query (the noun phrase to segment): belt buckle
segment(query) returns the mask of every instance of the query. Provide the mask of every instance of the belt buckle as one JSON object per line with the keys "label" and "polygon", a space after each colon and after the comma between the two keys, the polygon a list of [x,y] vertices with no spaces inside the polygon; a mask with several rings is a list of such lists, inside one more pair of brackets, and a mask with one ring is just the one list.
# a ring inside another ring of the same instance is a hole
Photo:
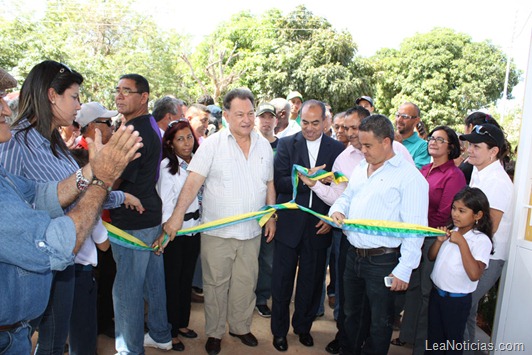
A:
{"label": "belt buckle", "polygon": [[357,254],[361,257],[365,257],[369,256],[368,250],[366,249],[357,248],[356,250]]}

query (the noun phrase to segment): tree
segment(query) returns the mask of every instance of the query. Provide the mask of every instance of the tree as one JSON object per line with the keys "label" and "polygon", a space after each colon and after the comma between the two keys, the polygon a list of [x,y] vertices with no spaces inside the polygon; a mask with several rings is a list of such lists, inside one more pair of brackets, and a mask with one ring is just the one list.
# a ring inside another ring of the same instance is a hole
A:
{"label": "tree", "polygon": [[170,94],[181,97],[188,95],[190,88],[186,79],[187,69],[179,57],[182,51],[188,48],[188,39],[174,32],[159,30],[152,18],[131,11],[130,3],[117,0],[94,0],[84,1],[48,0],[44,16],[40,19],[31,14],[21,16],[11,21],[3,21],[0,30],[0,34],[4,40],[0,44],[0,64],[12,69],[23,79],[35,64],[46,59],[61,61],[84,76],[84,83],[82,87],[82,98],[83,102],[98,101],[111,108],[115,106],[113,91],[120,75],[133,72],[141,74],[150,82],[152,98],[157,98],[166,94]]}
{"label": "tree", "polygon": [[[468,111],[485,107],[493,103],[502,96],[506,68],[507,58],[503,52],[488,41],[480,42],[473,42],[470,36],[456,32],[450,29],[437,28],[428,33],[416,35],[403,41],[399,50],[389,49],[380,50],[372,59],[375,66],[375,80],[377,88],[376,98],[379,103],[379,111],[385,114],[392,115],[403,102],[410,101],[418,105],[422,113],[422,119],[430,128],[440,124],[446,124],[456,127],[460,126]],[[509,80],[509,93],[518,82],[520,73],[512,62]]]}
{"label": "tree", "polygon": [[[284,17],[278,9],[270,10],[258,17],[245,11],[235,15],[226,23],[222,23],[213,34],[198,47],[193,64],[196,74],[203,73],[215,63],[224,63],[225,80],[214,80],[213,75],[203,75],[201,79],[206,87],[210,87],[211,93],[223,95],[231,87],[242,86],[250,88],[259,102],[277,97],[285,97],[291,89],[300,91],[305,98],[316,98],[330,103],[336,111],[351,107],[356,96],[372,93],[371,77],[372,67],[365,61],[355,57],[356,46],[348,32],[334,30],[326,19],[314,15],[303,6],[299,6]],[[224,53],[225,56],[215,57],[211,53]]]}

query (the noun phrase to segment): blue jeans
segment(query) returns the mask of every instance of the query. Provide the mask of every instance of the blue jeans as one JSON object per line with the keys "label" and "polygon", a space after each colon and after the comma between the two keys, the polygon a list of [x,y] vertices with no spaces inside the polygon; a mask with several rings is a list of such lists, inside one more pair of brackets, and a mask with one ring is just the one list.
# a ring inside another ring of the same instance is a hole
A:
{"label": "blue jeans", "polygon": [[384,277],[389,275],[397,264],[399,253],[392,253],[376,256],[361,257],[356,254],[353,247],[350,247],[346,259],[346,266],[344,276],[344,293],[345,329],[348,339],[347,349],[346,353],[353,354],[378,354],[387,355],[389,347],[392,331],[394,304],[395,295],[384,283]]}
{"label": "blue jeans", "polygon": [[[149,308],[147,324],[151,338],[157,342],[162,343],[171,341],[170,326],[167,320],[163,255],[156,256],[152,251],[142,251],[126,248],[116,244],[112,244],[114,258],[117,265],[117,271],[113,289],[113,300],[115,315],[115,346],[118,354],[144,354],[143,340],[144,336],[144,298],[148,303]],[[126,230],[126,232],[133,235],[150,246],[161,232],[161,226],[150,228],[139,230]]]}
{"label": "blue jeans", "polygon": [[193,287],[197,287],[198,288],[203,289],[203,279],[201,261],[201,254],[199,254],[196,261],[192,284]]}
{"label": "blue jeans", "polygon": [[31,322],[33,329],[37,327],[39,331],[39,335],[35,352],[36,355],[63,355],[64,351],[64,347],[68,335],[74,295],[75,281],[75,272],[74,265],[70,265],[64,270],[55,273],[48,305],[43,315],[37,319]]}
{"label": "blue jeans", "polygon": [[266,242],[266,238],[262,233],[261,238],[261,242],[259,256],[259,270],[257,284],[255,292],[256,296],[256,305],[266,305],[268,300],[271,296],[271,290],[272,270],[273,262],[274,240],[269,243]]}
{"label": "blue jeans", "polygon": [[93,269],[92,265],[87,265],[75,264],[75,287],[74,300],[70,322],[69,345],[70,355],[92,355],[97,353],[97,313],[96,309],[97,297],[97,286],[96,281],[93,275]]}
{"label": "blue jeans", "polygon": [[11,355],[30,354],[32,346],[31,342],[30,331],[30,327],[28,322],[22,322],[22,325],[18,328],[14,330],[10,331],[6,331],[0,332],[0,355]]}

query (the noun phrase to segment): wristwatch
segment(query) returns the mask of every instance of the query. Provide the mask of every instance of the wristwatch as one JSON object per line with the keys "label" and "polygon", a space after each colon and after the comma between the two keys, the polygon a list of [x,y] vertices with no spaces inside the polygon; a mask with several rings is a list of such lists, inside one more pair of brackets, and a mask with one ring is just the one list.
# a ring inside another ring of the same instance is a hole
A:
{"label": "wristwatch", "polygon": [[90,183],[90,181],[83,176],[82,172],[82,168],[81,168],[76,171],[76,186],[79,192],[80,191],[81,192],[86,190]]}

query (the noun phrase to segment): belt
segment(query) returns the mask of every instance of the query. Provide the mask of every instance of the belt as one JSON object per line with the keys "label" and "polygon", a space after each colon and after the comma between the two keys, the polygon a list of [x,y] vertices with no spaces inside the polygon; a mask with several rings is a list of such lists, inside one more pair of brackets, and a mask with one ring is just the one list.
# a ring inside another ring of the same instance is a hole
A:
{"label": "belt", "polygon": [[93,270],[93,266],[91,264],[87,265],[79,264],[75,264],[75,270],[80,271],[91,271]]}
{"label": "belt", "polygon": [[18,322],[13,324],[4,326],[0,326],[0,332],[5,332],[17,329],[18,328],[22,325],[22,322]]}
{"label": "belt", "polygon": [[359,256],[361,257],[378,256],[386,254],[394,253],[398,253],[399,251],[399,247],[394,248],[382,247],[369,249],[365,249],[353,247],[353,251]]}
{"label": "belt", "polygon": [[434,288],[438,294],[442,297],[446,297],[457,298],[464,297],[468,295],[468,293],[453,293],[442,290],[435,286],[434,287]]}
{"label": "belt", "polygon": [[184,221],[187,221],[192,219],[196,220],[199,219],[200,216],[199,209],[194,212],[190,212],[185,214],[184,217]]}

